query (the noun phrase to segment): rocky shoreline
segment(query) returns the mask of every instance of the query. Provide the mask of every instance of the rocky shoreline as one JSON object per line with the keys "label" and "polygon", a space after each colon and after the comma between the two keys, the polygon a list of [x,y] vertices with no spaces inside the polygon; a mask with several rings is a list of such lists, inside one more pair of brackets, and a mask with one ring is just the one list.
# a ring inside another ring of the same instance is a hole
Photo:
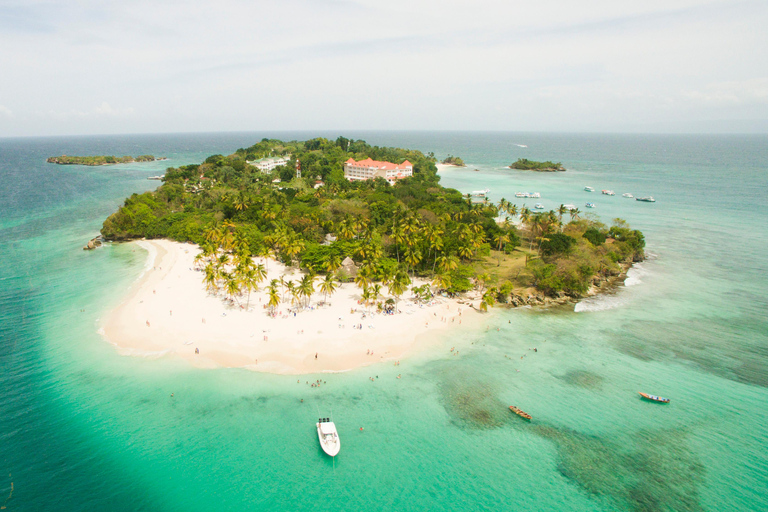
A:
{"label": "rocky shoreline", "polygon": [[627,279],[627,272],[636,262],[621,263],[621,272],[611,275],[596,275],[593,280],[592,285],[585,295],[581,296],[573,296],[562,293],[555,297],[548,296],[542,293],[538,293],[523,295],[512,293],[508,303],[502,303],[497,305],[512,308],[529,306],[546,307],[560,306],[570,304],[576,304],[582,299],[604,293],[608,293],[613,291]]}

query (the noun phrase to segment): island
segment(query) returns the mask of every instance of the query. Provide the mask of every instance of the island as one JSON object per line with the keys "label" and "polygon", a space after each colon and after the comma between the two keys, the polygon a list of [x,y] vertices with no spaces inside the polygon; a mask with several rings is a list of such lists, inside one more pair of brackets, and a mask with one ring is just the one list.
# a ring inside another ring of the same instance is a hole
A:
{"label": "island", "polygon": [[[472,201],[457,190],[441,186],[434,155],[408,149],[372,146],[364,141],[342,138],[293,141],[266,139],[228,155],[214,154],[201,163],[166,169],[162,185],[153,191],[133,195],[104,222],[101,233],[106,241],[132,242],[149,252],[148,270],[121,305],[104,317],[102,332],[122,353],[138,355],[173,353],[200,367],[237,366],[278,373],[341,371],[403,356],[434,343],[435,336],[458,336],[462,330],[479,328],[493,305],[508,306],[566,304],[622,279],[631,264],[644,258],[644,236],[617,218],[610,227],[564,206],[548,212],[533,212],[502,199],[497,203]],[[267,171],[247,163],[279,155],[285,163]]]}
{"label": "island", "polygon": [[128,156],[117,157],[113,156],[71,156],[63,155],[61,156],[51,157],[47,158],[46,162],[62,165],[78,165],[95,166],[119,164],[131,163],[150,162],[158,160],[167,160],[163,157],[157,158],[152,155],[142,155],[134,157]]}
{"label": "island", "polygon": [[556,163],[549,161],[539,162],[522,158],[509,165],[509,168],[517,170],[528,170],[540,172],[562,172],[567,171],[560,162]]}
{"label": "island", "polygon": [[458,157],[450,155],[449,156],[445,158],[442,162],[442,164],[447,165],[449,165],[459,167],[466,167],[466,165],[463,160],[459,157]]}

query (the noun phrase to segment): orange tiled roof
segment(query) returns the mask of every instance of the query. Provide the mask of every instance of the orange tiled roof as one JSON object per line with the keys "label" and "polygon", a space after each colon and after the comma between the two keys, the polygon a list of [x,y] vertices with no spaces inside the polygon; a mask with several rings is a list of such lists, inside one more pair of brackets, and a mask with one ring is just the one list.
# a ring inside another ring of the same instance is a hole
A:
{"label": "orange tiled roof", "polygon": [[408,167],[412,167],[412,164],[407,160],[400,164],[395,164],[391,162],[376,161],[369,158],[360,161],[356,161],[351,158],[344,162],[348,164],[387,170],[404,170]]}

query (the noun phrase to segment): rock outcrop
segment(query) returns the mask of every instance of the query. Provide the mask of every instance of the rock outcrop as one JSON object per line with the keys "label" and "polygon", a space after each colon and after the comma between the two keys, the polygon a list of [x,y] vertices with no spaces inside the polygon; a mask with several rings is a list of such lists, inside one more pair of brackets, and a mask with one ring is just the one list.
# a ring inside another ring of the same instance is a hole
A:
{"label": "rock outcrop", "polygon": [[103,245],[103,238],[100,234],[98,236],[88,241],[88,242],[83,248],[83,250],[92,250]]}

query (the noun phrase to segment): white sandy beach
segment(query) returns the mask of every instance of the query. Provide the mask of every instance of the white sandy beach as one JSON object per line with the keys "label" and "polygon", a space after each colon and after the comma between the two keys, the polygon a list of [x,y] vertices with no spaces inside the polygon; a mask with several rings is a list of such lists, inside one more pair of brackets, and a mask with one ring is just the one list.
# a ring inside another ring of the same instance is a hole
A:
{"label": "white sandy beach", "polygon": [[[198,367],[242,367],[258,371],[292,374],[343,371],[384,361],[397,361],[416,351],[433,345],[446,336],[456,337],[482,323],[487,316],[454,299],[437,298],[432,305],[418,305],[411,298],[410,292],[406,292],[399,301],[400,314],[388,315],[369,312],[359,303],[360,291],[354,283],[343,284],[328,300],[330,306],[316,307],[325,297],[318,291],[312,296],[311,309],[288,314],[290,303],[280,303],[276,319],[268,316],[266,291],[262,289],[250,295],[250,308],[245,311],[246,297],[241,298],[242,307],[227,304],[223,297],[210,295],[204,288],[202,272],[194,269],[194,257],[199,251],[198,246],[163,240],[131,242],[149,252],[146,271],[131,288],[125,301],[104,316],[100,332],[124,355],[181,357]],[[262,283],[264,289],[272,278],[300,279],[302,274],[270,259],[268,263],[269,276]]]}

